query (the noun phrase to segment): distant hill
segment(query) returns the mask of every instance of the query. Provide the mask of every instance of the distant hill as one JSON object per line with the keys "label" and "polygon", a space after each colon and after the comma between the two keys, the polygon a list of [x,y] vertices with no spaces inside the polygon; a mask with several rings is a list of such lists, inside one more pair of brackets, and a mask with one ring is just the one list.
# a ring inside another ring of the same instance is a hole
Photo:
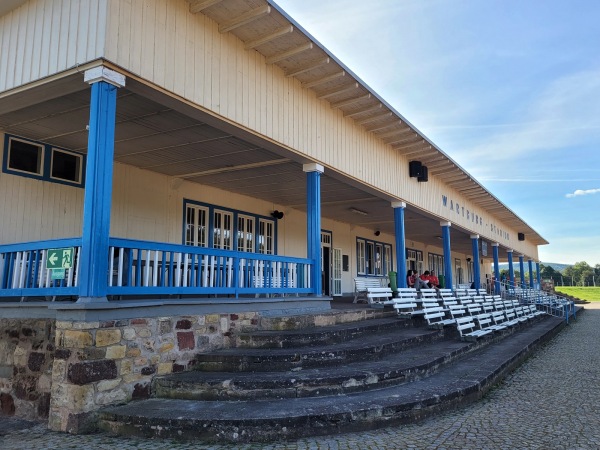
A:
{"label": "distant hill", "polygon": [[[542,265],[551,267],[556,271],[561,272],[566,268],[571,266],[573,265],[567,264],[557,263],[541,262]],[[504,269],[508,269],[509,266],[508,263],[500,263],[499,266],[500,270]],[[519,270],[519,264],[518,260],[514,260],[513,265],[515,270]],[[527,272],[528,268],[528,264],[529,263],[525,262],[525,269]],[[535,264],[534,266],[534,271],[535,269]]]}

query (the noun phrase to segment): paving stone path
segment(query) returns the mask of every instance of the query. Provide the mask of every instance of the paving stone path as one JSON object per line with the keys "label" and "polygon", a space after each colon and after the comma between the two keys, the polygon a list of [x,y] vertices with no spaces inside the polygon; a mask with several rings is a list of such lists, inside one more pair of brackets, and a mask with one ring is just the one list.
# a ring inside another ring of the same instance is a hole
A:
{"label": "paving stone path", "polygon": [[219,445],[181,444],[170,441],[127,438],[115,438],[104,435],[75,436],[51,432],[41,425],[30,426],[15,419],[0,418],[0,450],[23,449],[109,449],[113,450],[146,449],[248,449],[433,449],[437,450],[466,449],[542,449],[546,450],[557,449],[573,450],[584,449],[600,449],[600,352],[597,347],[600,340],[600,310],[586,304],[586,312],[510,376],[480,402],[455,411],[436,416],[416,425],[391,427],[369,432],[303,439],[292,442],[272,444]]}

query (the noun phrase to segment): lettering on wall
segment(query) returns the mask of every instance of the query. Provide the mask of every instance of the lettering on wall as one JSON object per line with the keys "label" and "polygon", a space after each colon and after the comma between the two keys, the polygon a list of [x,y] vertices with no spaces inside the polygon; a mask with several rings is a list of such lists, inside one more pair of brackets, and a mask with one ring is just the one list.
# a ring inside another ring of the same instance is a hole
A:
{"label": "lettering on wall", "polygon": [[463,205],[458,202],[448,198],[447,196],[442,194],[442,205],[459,216],[462,217],[471,222],[476,226],[483,230],[484,229],[489,230],[490,233],[497,235],[497,236],[506,240],[510,240],[510,233],[504,230],[493,223],[484,221],[483,217],[478,214],[471,211]]}

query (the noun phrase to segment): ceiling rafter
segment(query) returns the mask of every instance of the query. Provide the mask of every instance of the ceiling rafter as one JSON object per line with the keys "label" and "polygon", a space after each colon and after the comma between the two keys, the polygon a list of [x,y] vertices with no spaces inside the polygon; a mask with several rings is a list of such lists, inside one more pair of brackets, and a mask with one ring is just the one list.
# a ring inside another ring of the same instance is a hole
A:
{"label": "ceiling rafter", "polygon": [[[422,146],[426,141],[423,139],[418,140],[420,141],[411,144],[405,145],[392,146],[393,148],[401,153],[406,154],[403,150],[410,150],[417,147]],[[428,147],[431,148],[431,146]]]}
{"label": "ceiling rafter", "polygon": [[351,104],[361,101],[371,99],[372,95],[373,94],[367,93],[369,94],[362,95],[357,97],[353,97],[336,102],[334,102],[330,104],[332,108],[342,108]]}
{"label": "ceiling rafter", "polygon": [[317,95],[317,99],[325,99],[329,97],[357,90],[359,87],[359,82],[355,82],[350,85],[342,85],[327,91],[321,94]]}
{"label": "ceiling rafter", "polygon": [[322,58],[311,62],[297,68],[291,70],[285,73],[285,77],[294,77],[299,75],[316,69],[322,66],[330,63],[330,57],[325,57],[327,58]]}
{"label": "ceiling rafter", "polygon": [[253,49],[259,46],[270,42],[281,37],[291,33],[294,31],[294,27],[292,25],[288,25],[278,29],[271,33],[252,40],[245,43],[245,49],[248,50]]}
{"label": "ceiling rafter", "polygon": [[367,117],[356,121],[357,124],[362,125],[372,122],[381,120],[387,117],[392,117],[392,112],[390,111],[383,111],[383,112],[376,114],[377,115]]}
{"label": "ceiling rafter", "polygon": [[351,118],[356,116],[359,115],[372,112],[377,111],[383,108],[383,105],[380,103],[375,103],[377,104],[373,104],[367,105],[355,110],[351,110],[351,112],[344,113],[344,117],[349,117]]}
{"label": "ceiling rafter", "polygon": [[267,15],[271,13],[271,8],[268,4],[263,6],[259,7],[242,14],[229,20],[224,22],[219,25],[219,32],[224,33],[235,30],[240,27],[248,24],[258,19]]}
{"label": "ceiling rafter", "polygon": [[417,134],[412,135],[407,137],[405,136],[399,136],[395,138],[384,140],[385,143],[389,145],[396,146],[400,146],[414,142],[422,138]]}
{"label": "ceiling rafter", "polygon": [[406,135],[413,134],[418,137],[418,134],[414,132],[415,131],[408,127],[398,128],[390,131],[384,132],[376,132],[377,136],[381,139],[396,138],[402,137],[406,137]]}
{"label": "ceiling rafter", "polygon": [[266,64],[273,64],[280,61],[284,60],[297,55],[306,51],[313,49],[314,46],[312,42],[310,42],[297,46],[289,50],[270,56],[266,58]]}
{"label": "ceiling rafter", "polygon": [[401,124],[402,122],[398,120],[396,116],[392,116],[390,121],[382,124],[378,124],[370,127],[365,127],[365,129],[369,132],[374,132],[388,128],[393,125]]}
{"label": "ceiling rafter", "polygon": [[302,86],[306,88],[311,88],[337,79],[345,76],[346,72],[343,70],[320,78],[309,82],[302,83]]}
{"label": "ceiling rafter", "polygon": [[192,14],[196,14],[202,12],[203,10],[208,8],[221,2],[223,0],[188,0],[190,4],[189,9],[189,10]]}

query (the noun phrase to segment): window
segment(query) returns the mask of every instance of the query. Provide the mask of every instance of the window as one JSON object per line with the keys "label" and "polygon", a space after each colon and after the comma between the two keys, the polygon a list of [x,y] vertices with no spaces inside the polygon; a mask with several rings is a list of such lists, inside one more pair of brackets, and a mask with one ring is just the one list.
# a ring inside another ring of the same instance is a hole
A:
{"label": "window", "polygon": [[357,238],[357,274],[361,275],[386,276],[389,271],[393,270],[391,245],[379,242],[371,241],[360,238]]}
{"label": "window", "polygon": [[186,229],[185,244],[190,245],[204,247],[208,247],[208,208],[194,205],[187,205],[186,210]]}
{"label": "window", "polygon": [[456,284],[463,284],[464,282],[463,271],[462,267],[461,260],[457,258],[455,258],[455,274]]}
{"label": "window", "polygon": [[82,162],[83,156],[79,154],[54,148],[51,148],[51,162],[50,177],[51,179],[65,181],[80,184],[82,176]]}
{"label": "window", "polygon": [[360,274],[366,274],[365,248],[365,241],[361,239],[357,239],[357,273]]}
{"label": "window", "polygon": [[430,271],[434,271],[438,275],[443,275],[445,272],[444,261],[444,257],[441,255],[430,253],[428,255],[428,266]]}
{"label": "window", "polygon": [[273,255],[277,254],[276,241],[276,232],[277,228],[276,221],[267,217],[257,216],[249,213],[184,199],[183,230],[183,240],[186,245],[198,246],[226,250],[232,250],[244,252],[256,252]]}
{"label": "window", "polygon": [[274,254],[274,222],[271,220],[259,219],[259,224],[258,247],[259,253],[268,254]]}
{"label": "window", "polygon": [[233,214],[229,212],[219,210],[215,210],[213,220],[213,248],[228,250],[232,250],[232,243],[231,241],[233,233]]}
{"label": "window", "polygon": [[468,272],[467,279],[468,282],[473,282],[474,280],[474,264],[472,260],[469,259],[471,258],[467,258],[467,274]]}
{"label": "window", "polygon": [[14,136],[6,135],[4,149],[3,172],[57,183],[83,187],[84,177],[85,155],[51,146],[46,144]]}
{"label": "window", "polygon": [[245,252],[254,252],[254,228],[255,218],[239,214],[238,217],[237,240],[237,250]]}
{"label": "window", "polygon": [[43,162],[44,146],[39,144],[22,140],[14,137],[10,137],[8,143],[8,162],[7,167],[9,170],[31,174],[39,176],[43,176]]}
{"label": "window", "polygon": [[419,250],[407,249],[406,252],[406,260],[407,269],[414,270],[419,274],[423,273],[423,252]]}

